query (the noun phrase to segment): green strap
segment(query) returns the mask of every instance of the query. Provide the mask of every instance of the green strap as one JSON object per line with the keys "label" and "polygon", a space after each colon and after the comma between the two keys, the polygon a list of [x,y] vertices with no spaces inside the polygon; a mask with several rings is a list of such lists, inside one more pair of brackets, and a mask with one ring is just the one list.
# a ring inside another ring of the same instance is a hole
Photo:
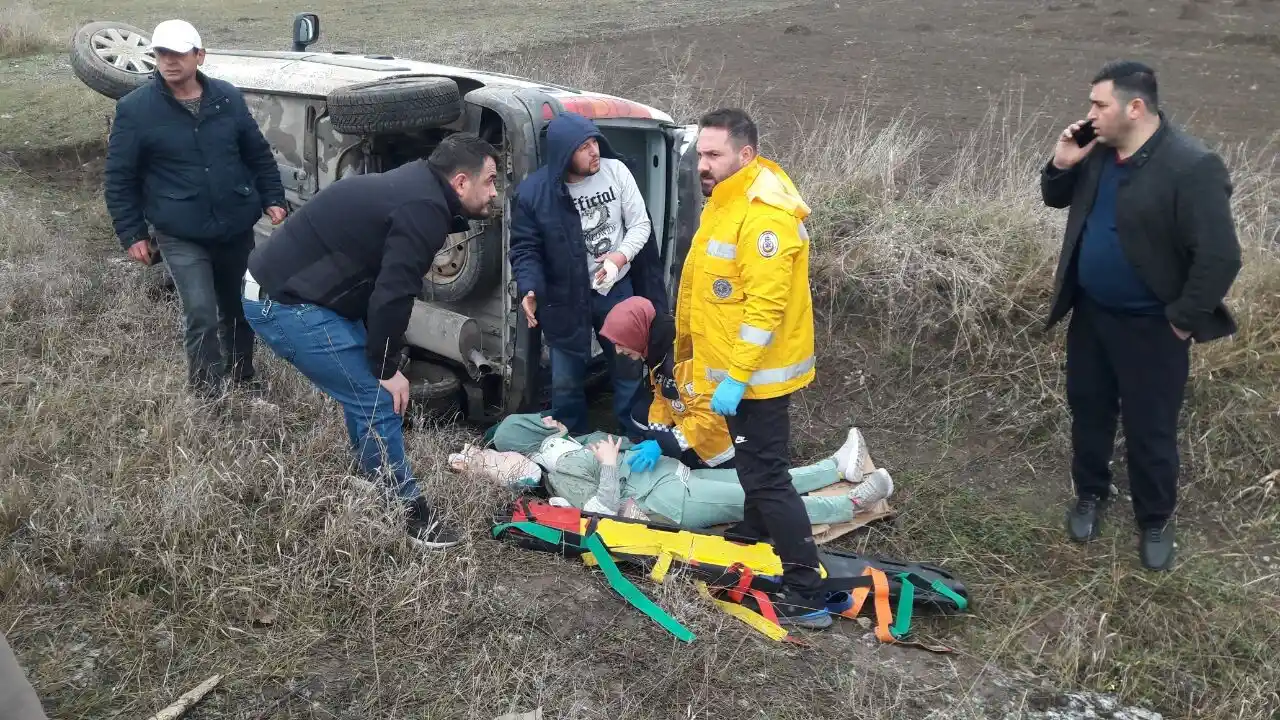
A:
{"label": "green strap", "polygon": [[[607,548],[596,533],[592,533],[584,543],[586,549],[593,553],[597,563],[612,588],[632,605],[666,629],[682,641],[691,642],[695,639],[695,635],[655,604],[622,574],[613,560]],[[492,533],[495,538],[508,529],[516,529],[545,542],[560,544],[563,540],[563,534],[560,530],[530,522],[501,523],[493,528]]]}
{"label": "green strap", "polygon": [[933,581],[930,587],[936,592],[946,597],[954,602],[960,610],[966,610],[968,603],[967,599],[955,592],[939,579]]}
{"label": "green strap", "polygon": [[611,586],[634,606],[684,642],[692,642],[696,636],[654,603],[633,584],[623,576],[611,557],[606,547],[597,534],[593,534],[586,539],[586,548],[592,552],[600,568],[604,573]]}
{"label": "green strap", "polygon": [[496,538],[507,529],[516,529],[545,542],[560,544],[563,539],[563,533],[559,529],[553,528],[530,522],[511,522],[497,525],[492,529],[492,535]]}
{"label": "green strap", "polygon": [[896,575],[900,582],[900,595],[894,623],[889,632],[896,638],[900,638],[908,633],[910,629],[914,598],[914,586],[910,580],[910,573],[904,572]]}
{"label": "green strap", "polygon": [[[900,595],[894,625],[889,629],[895,638],[901,638],[910,630],[915,590],[915,578],[923,585],[924,579],[909,572],[903,572],[896,576],[900,582]],[[967,606],[967,600],[948,587],[940,580],[935,580],[927,586],[934,591],[952,600],[963,611]]]}

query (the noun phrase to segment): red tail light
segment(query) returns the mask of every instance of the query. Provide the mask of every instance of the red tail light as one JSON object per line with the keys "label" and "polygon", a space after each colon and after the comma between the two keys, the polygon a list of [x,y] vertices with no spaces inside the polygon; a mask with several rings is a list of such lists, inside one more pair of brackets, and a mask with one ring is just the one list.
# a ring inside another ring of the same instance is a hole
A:
{"label": "red tail light", "polygon": [[[587,96],[577,96],[573,97],[558,98],[565,112],[572,112],[591,119],[602,118],[641,118],[648,119],[653,117],[652,113],[642,105],[630,101],[617,99]],[[554,115],[553,109],[549,103],[544,103],[542,107],[543,120],[550,120]]]}

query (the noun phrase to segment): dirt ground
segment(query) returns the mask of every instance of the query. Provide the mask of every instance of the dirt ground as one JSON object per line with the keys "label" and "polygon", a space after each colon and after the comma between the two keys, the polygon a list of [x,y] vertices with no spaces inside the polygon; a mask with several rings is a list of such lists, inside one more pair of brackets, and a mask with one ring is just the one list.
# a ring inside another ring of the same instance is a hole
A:
{"label": "dirt ground", "polygon": [[1280,3],[1273,0],[1206,0],[1198,2],[1135,0],[918,0],[907,4],[894,0],[824,1],[733,21],[705,23],[636,34],[604,43],[563,43],[538,52],[544,59],[589,47],[609,56],[619,88],[638,87],[650,81],[655,70],[655,48],[692,48],[693,59],[722,92],[742,85],[756,110],[784,133],[789,125],[827,107],[867,101],[889,116],[909,105],[916,121],[938,133],[962,132],[980,122],[997,95],[1007,90],[1021,93],[1024,113],[1046,113],[1055,129],[1087,112],[1088,80],[1102,63],[1122,55],[1142,60],[1157,68],[1165,111],[1211,142],[1265,144],[1276,131],[1274,111],[1280,104]]}

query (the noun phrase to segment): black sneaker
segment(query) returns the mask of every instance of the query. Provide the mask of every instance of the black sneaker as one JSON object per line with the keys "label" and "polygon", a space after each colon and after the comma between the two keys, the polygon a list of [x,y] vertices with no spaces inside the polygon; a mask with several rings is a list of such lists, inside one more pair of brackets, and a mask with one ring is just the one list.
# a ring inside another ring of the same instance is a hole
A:
{"label": "black sneaker", "polygon": [[[834,622],[822,599],[808,598],[798,593],[794,589],[788,588],[779,593],[766,593],[777,616],[779,625],[783,627],[801,627],[811,629],[826,629]],[[749,604],[752,609],[759,611],[758,604],[751,598]],[[744,604],[748,604],[749,596],[744,599]]]}
{"label": "black sneaker", "polygon": [[424,498],[420,497],[406,507],[406,531],[411,542],[423,549],[440,549],[450,547],[459,543],[461,539],[460,534],[452,527],[444,523],[439,514],[433,510]]}
{"label": "black sneaker", "polygon": [[1148,528],[1141,531],[1139,554],[1143,565],[1147,570],[1166,571],[1170,569],[1174,560],[1176,543],[1173,523],[1170,521],[1161,526]]}
{"label": "black sneaker", "polygon": [[1087,542],[1095,539],[1099,536],[1101,527],[1101,516],[1109,502],[1109,498],[1101,498],[1090,493],[1082,493],[1077,498],[1072,508],[1068,510],[1066,518],[1066,525],[1069,537],[1076,542]]}

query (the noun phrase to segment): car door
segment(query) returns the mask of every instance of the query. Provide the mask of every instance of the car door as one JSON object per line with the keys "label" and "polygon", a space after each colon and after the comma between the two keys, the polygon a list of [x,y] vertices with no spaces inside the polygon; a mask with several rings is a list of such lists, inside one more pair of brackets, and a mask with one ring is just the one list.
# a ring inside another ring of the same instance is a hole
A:
{"label": "car door", "polygon": [[666,126],[664,131],[668,139],[669,156],[668,169],[668,196],[666,226],[662,241],[662,254],[668,297],[673,313],[684,259],[697,228],[704,201],[699,181],[696,145],[698,126],[694,125]]}

